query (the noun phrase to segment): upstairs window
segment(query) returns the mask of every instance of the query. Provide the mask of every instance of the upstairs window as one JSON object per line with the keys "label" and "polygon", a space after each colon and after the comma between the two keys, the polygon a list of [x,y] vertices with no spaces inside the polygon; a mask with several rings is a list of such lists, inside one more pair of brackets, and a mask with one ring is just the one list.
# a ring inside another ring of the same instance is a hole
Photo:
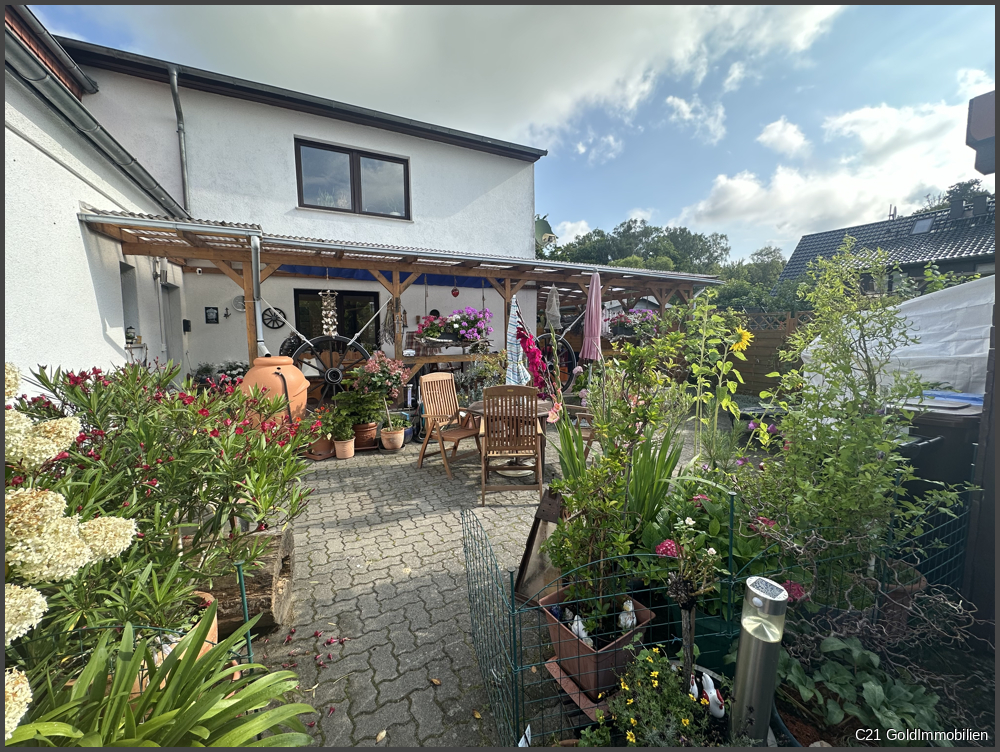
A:
{"label": "upstairs window", "polygon": [[407,160],[353,150],[295,140],[299,206],[376,216],[410,219],[408,165]]}

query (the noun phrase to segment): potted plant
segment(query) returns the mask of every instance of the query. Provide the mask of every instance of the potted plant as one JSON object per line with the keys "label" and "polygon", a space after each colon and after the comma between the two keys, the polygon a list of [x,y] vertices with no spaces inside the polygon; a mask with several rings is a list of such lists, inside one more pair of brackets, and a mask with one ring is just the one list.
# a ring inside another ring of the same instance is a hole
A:
{"label": "potted plant", "polygon": [[417,327],[416,334],[419,339],[435,340],[443,338],[445,326],[447,319],[443,317],[429,315],[422,318]]}
{"label": "potted plant", "polygon": [[334,444],[333,427],[338,419],[338,413],[330,407],[324,405],[316,409],[313,413],[314,422],[313,427],[316,432],[317,438],[310,444],[309,454],[316,458],[324,458],[334,455]]}
{"label": "potted plant", "polygon": [[463,309],[456,309],[448,319],[444,331],[453,336],[464,345],[473,345],[487,340],[493,329],[489,324],[492,319],[492,312],[486,308],[479,310],[469,306]]}
{"label": "potted plant", "polygon": [[381,431],[381,441],[384,449],[390,451],[397,451],[401,449],[404,443],[405,435],[405,430],[411,425],[409,420],[402,416],[389,414],[387,407],[386,410],[386,421],[383,423]]}
{"label": "potted plant", "polygon": [[348,459],[354,456],[355,450],[355,430],[353,424],[353,419],[344,411],[338,411],[335,415],[331,427],[331,433],[336,453],[337,459]]}
{"label": "potted plant", "polygon": [[363,365],[351,372],[352,388],[341,397],[349,402],[355,418],[356,449],[376,448],[377,444],[376,436],[378,425],[387,400],[397,398],[401,392],[408,369],[401,361],[390,359],[382,351],[378,351]]}

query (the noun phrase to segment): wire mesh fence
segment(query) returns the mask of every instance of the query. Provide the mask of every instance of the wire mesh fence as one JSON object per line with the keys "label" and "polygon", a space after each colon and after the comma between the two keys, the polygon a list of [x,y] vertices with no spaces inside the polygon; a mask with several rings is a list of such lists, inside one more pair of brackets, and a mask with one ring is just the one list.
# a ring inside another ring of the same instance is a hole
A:
{"label": "wire mesh fence", "polygon": [[[634,555],[595,562],[575,572],[565,573],[526,601],[514,597],[515,572],[500,569],[485,532],[473,510],[463,510],[462,520],[474,646],[499,729],[498,745],[515,745],[529,727],[534,747],[577,738],[581,730],[595,723],[598,712],[607,707],[607,698],[618,689],[619,677],[640,647],[656,647],[679,662],[682,652],[682,614],[662,581],[643,580],[641,576],[643,555]],[[761,574],[779,582],[800,584],[809,594],[808,610],[821,615],[855,611],[893,631],[905,626],[906,610],[899,608],[899,594],[935,584],[954,585],[961,581],[969,503],[966,497],[958,509],[912,538],[892,542],[876,541],[867,548],[856,543],[829,546],[806,567],[778,556],[776,543],[750,559],[740,558],[733,542],[727,556],[730,574],[720,577],[713,591],[700,599],[694,613],[696,665],[703,669],[730,677],[735,664],[726,661],[739,635],[741,602],[747,577]],[[837,541],[835,531],[824,531],[825,540]]]}

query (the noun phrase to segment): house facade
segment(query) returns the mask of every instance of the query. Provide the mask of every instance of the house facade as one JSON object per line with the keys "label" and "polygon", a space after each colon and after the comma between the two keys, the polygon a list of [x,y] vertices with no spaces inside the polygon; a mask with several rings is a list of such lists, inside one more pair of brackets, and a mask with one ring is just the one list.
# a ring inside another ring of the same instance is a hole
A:
{"label": "house facade", "polygon": [[40,364],[74,370],[138,360],[180,363],[182,376],[201,365],[246,360],[262,352],[277,353],[294,329],[309,339],[322,333],[319,292],[337,291],[338,332],[366,348],[408,358],[419,318],[469,306],[494,312],[492,350],[505,349],[504,326],[514,294],[525,326],[534,331],[539,303],[557,286],[560,296],[582,307],[592,272],[602,274],[602,296],[625,304],[651,294],[664,307],[673,294],[687,300],[696,287],[719,283],[712,277],[542,261],[535,258],[534,165],[545,151],[49,34],[26,6],[5,6],[6,358],[26,372]]}
{"label": "house facade", "polygon": [[[430,248],[501,257],[534,258],[534,163],[544,151],[439,127],[80,42],[50,37],[25,7],[6,6],[8,44],[22,47],[21,57],[40,63],[190,217],[257,225],[274,234],[399,247]],[[60,113],[33,84],[34,72],[8,64],[6,78],[7,218],[7,357],[27,369],[38,360],[39,329],[60,343],[51,361],[72,368],[121,362],[131,354],[123,348],[129,326],[142,341],[144,357],[182,362],[186,372],[203,362],[247,360],[239,287],[209,261],[125,257],[112,241],[81,226],[76,215],[87,208],[176,217],[176,206],[153,200]],[[316,335],[318,292],[332,288],[339,293],[342,333],[348,336],[380,310],[388,295],[370,273],[287,266],[262,283],[261,296],[308,336]],[[429,276],[403,294],[407,328],[414,330],[418,316],[468,306],[502,309],[502,299],[485,281]],[[274,353],[291,330],[286,326],[264,331],[266,346]],[[534,290],[523,290],[518,297],[525,319],[534,325]],[[361,341],[376,347],[384,313],[366,331]],[[40,276],[50,278],[48,295],[19,282]],[[23,335],[12,324],[19,310],[27,320]],[[67,337],[66,322],[75,322],[76,337]],[[179,126],[184,130],[183,158],[178,136]],[[502,346],[502,332],[496,331],[494,346]],[[78,86],[72,74],[92,85]]]}

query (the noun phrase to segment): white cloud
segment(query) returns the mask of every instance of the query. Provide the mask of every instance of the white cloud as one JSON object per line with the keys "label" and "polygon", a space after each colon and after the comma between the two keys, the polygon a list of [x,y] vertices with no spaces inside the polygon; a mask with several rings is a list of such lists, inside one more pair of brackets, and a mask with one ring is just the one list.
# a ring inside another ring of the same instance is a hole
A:
{"label": "white cloud", "polygon": [[624,142],[613,134],[608,134],[599,138],[593,131],[588,131],[588,137],[576,143],[574,149],[578,155],[587,155],[587,160],[590,165],[602,164],[619,156],[624,148]]}
{"label": "white cloud", "polygon": [[704,105],[696,93],[690,102],[675,96],[668,96],[665,103],[672,108],[671,121],[693,126],[696,134],[708,144],[717,144],[726,135],[725,120],[725,109],[720,102],[709,106]]}
{"label": "white cloud", "polygon": [[723,83],[723,92],[729,92],[736,91],[740,86],[747,74],[746,68],[743,62],[735,62],[730,67],[726,78]]}
{"label": "white cloud", "polygon": [[974,69],[961,69],[957,72],[958,90],[959,96],[965,99],[970,99],[976,96],[995,90],[995,81],[985,71]]}
{"label": "white cloud", "polygon": [[[734,231],[740,227],[769,228],[776,241],[794,243],[801,235],[876,221],[885,217],[893,204],[904,214],[921,208],[928,193],[936,194],[957,181],[981,176],[973,170],[974,154],[965,144],[967,99],[956,104],[938,103],[896,108],[884,105],[865,107],[828,118],[824,123],[825,147],[832,155],[823,166],[805,169],[779,165],[768,178],[747,171],[717,176],[706,198],[684,209],[670,224]],[[994,191],[995,177],[982,178],[985,186]]]}
{"label": "white cloud", "polygon": [[756,141],[778,153],[786,156],[793,157],[808,152],[810,144],[799,127],[782,116],[780,119],[765,126]]}
{"label": "white cloud", "polygon": [[628,212],[627,219],[635,219],[644,220],[648,222],[652,217],[654,210],[651,208],[633,208]]}
{"label": "white cloud", "polygon": [[[586,109],[596,107],[628,120],[639,104],[649,99],[661,77],[697,79],[724,56],[799,55],[829,28],[839,9],[829,7],[581,6],[374,6],[340,5],[288,6],[265,5],[227,6],[214,5],[144,6],[116,6],[113,19],[148,55],[455,128],[549,148],[572,133],[573,123]],[[81,5],[77,11],[109,24],[107,9]]]}
{"label": "white cloud", "polygon": [[558,244],[564,245],[574,241],[579,237],[591,231],[591,228],[586,220],[580,220],[575,222],[565,221],[561,222],[555,225],[554,230],[558,238]]}

